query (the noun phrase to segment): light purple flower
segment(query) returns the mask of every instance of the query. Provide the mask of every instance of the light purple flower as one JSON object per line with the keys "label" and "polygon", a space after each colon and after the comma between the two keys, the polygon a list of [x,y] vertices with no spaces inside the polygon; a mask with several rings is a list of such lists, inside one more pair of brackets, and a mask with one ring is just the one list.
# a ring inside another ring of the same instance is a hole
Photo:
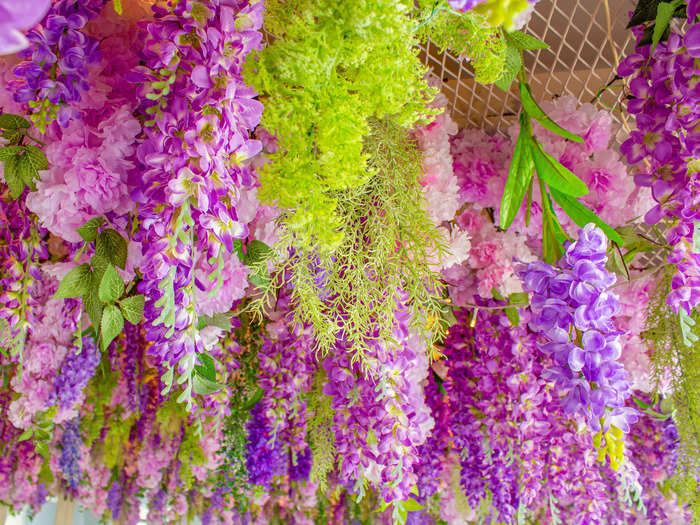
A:
{"label": "light purple flower", "polygon": [[29,42],[25,36],[21,31],[29,29],[36,24],[43,18],[50,6],[52,0],[0,0],[0,55],[6,55],[18,52],[28,47]]}

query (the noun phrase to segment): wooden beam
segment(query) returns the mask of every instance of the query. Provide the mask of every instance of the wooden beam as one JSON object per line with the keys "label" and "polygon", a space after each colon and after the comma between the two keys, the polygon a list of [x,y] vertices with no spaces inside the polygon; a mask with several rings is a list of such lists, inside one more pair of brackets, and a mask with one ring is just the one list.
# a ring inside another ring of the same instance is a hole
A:
{"label": "wooden beam", "polygon": [[56,510],[54,525],[73,525],[73,520],[75,504],[73,501],[67,499],[62,495],[58,500]]}

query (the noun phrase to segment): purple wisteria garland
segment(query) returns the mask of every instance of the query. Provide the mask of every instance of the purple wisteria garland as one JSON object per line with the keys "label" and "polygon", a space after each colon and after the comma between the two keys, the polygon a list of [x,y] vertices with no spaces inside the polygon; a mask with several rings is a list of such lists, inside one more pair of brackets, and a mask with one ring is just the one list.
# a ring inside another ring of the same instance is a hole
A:
{"label": "purple wisteria garland", "polygon": [[607,242],[605,234],[592,223],[579,231],[578,239],[569,244],[558,268],[537,260],[518,269],[525,291],[532,294],[530,306],[533,314],[530,327],[541,336],[540,350],[552,356],[553,365],[546,373],[566,395],[562,401],[566,412],[583,416],[592,429],[603,432],[606,437],[608,453],[615,470],[621,459],[622,451],[617,444],[620,431],[627,433],[636,419],[634,411],[624,405],[631,392],[625,368],[617,361],[621,354],[620,335],[611,321],[620,308],[618,299],[610,288],[617,279],[605,269]]}
{"label": "purple wisteria garland", "polygon": [[180,2],[172,12],[155,7],[156,20],[148,25],[142,65],[131,78],[141,83],[144,101],[140,109],[145,119],[146,138],[137,153],[143,171],[141,188],[135,198],[141,203],[138,218],[142,228],[137,238],[146,247],[142,281],[138,288],[147,298],[145,315],[149,324],[148,339],[154,343],[149,350],[165,370],[166,389],[171,387],[175,372],[178,384],[184,384],[183,401],[191,402],[192,375],[198,353],[203,352],[195,300],[195,287],[209,290],[205,283],[197,282],[195,267],[202,258],[207,279],[217,284],[212,294],[221,286],[221,270],[227,258],[234,257],[234,240],[246,237],[248,227],[238,220],[236,209],[240,188],[254,185],[254,176],[244,162],[262,150],[260,142],[250,138],[250,132],[260,120],[262,105],[253,98],[254,92],[242,82],[241,69],[244,57],[261,43],[262,2],[252,2],[236,10],[225,3],[214,0],[209,2]]}
{"label": "purple wisteria garland", "polygon": [[629,78],[630,98],[626,110],[634,116],[637,128],[622,145],[621,149],[630,165],[637,165],[639,170],[634,179],[637,185],[651,188],[656,204],[644,217],[649,225],[660,224],[666,230],[665,237],[671,248],[667,261],[677,266],[668,303],[676,313],[683,310],[687,316],[700,302],[700,250],[698,244],[700,213],[700,181],[698,177],[700,157],[700,133],[696,127],[700,116],[700,96],[698,78],[697,60],[700,56],[700,24],[697,20],[700,9],[700,1],[690,0],[687,6],[687,22],[689,26],[684,35],[671,28],[667,40],[653,47],[651,43],[643,43],[644,26],[636,27],[637,47],[619,66],[618,75]]}
{"label": "purple wisteria garland", "polygon": [[88,67],[100,61],[97,40],[85,34],[84,29],[88,21],[97,17],[107,0],[62,0],[53,3],[41,25],[28,33],[27,37],[32,46],[18,53],[20,57],[27,59],[16,67],[14,71],[19,78],[13,86],[16,101],[27,105],[31,110],[31,118],[37,127],[44,132],[51,121],[56,120],[61,127],[66,127],[71,119],[80,117],[80,113],[74,105],[82,99],[82,93],[90,89],[87,79]]}

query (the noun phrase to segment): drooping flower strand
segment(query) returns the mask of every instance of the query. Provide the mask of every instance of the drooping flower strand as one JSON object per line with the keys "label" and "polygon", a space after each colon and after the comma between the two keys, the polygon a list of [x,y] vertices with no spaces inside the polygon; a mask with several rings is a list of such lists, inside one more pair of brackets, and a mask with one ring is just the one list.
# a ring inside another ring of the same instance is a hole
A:
{"label": "drooping flower strand", "polygon": [[[523,323],[515,329],[505,313],[480,309],[475,317],[472,310],[461,309],[455,312],[457,323],[453,325],[445,342],[447,377],[444,383],[450,408],[448,423],[452,434],[451,443],[458,455],[458,469],[461,486],[471,508],[480,508],[485,499],[491,498],[487,513],[494,519],[510,522],[521,512],[548,522],[575,523],[579,524],[604,522],[611,505],[621,509],[621,516],[631,513],[624,503],[618,502],[615,477],[608,467],[596,462],[591,432],[586,429],[581,416],[572,417],[564,412],[557,390],[544,374],[553,364],[549,356],[537,350],[537,336],[527,328],[530,313],[522,309]],[[482,304],[486,308],[497,304],[493,302]]]}
{"label": "drooping flower strand", "polygon": [[684,35],[671,28],[668,39],[658,44],[653,51],[651,43],[643,43],[644,27],[636,27],[637,43],[636,50],[619,65],[618,75],[629,78],[630,97],[626,110],[635,117],[636,128],[621,146],[629,164],[638,166],[634,182],[643,187],[650,187],[656,204],[644,217],[648,225],[667,224],[666,238],[672,249],[668,256],[668,262],[678,267],[667,302],[676,313],[682,308],[688,316],[700,302],[700,255],[693,252],[693,241],[700,216],[700,132],[696,126],[700,115],[700,101],[696,86],[700,77],[696,64],[699,53],[697,45],[700,22],[696,22],[698,1],[689,1],[687,10],[689,27]]}
{"label": "drooping flower strand", "polygon": [[638,405],[647,407],[641,413],[639,421],[634,425],[627,441],[630,459],[640,473],[639,480],[643,488],[643,501],[647,511],[647,517],[653,525],[665,523],[688,522],[687,510],[663,493],[663,484],[674,475],[678,465],[679,441],[678,431],[670,414],[662,414],[661,409],[662,401],[654,405],[648,395],[636,395],[635,399]]}
{"label": "drooping flower strand", "polygon": [[637,419],[633,410],[625,406],[625,400],[631,393],[626,373],[618,360],[621,354],[620,336],[611,320],[620,307],[617,297],[609,289],[616,278],[605,269],[607,244],[605,234],[592,223],[579,231],[579,239],[568,246],[558,269],[538,261],[521,266],[519,273],[524,289],[531,294],[531,309],[534,316],[529,326],[541,335],[540,351],[552,356],[554,363],[547,373],[565,395],[563,402],[566,412],[581,414],[593,430],[604,432],[608,452],[614,470],[622,459],[621,432],[629,432],[629,425]]}
{"label": "drooping flower strand", "polygon": [[83,93],[90,89],[87,79],[89,65],[93,65],[100,60],[97,39],[87,36],[84,30],[86,24],[99,15],[107,0],[59,0],[53,3],[47,15],[40,25],[26,34],[31,46],[20,52],[19,57],[26,59],[13,70],[19,78],[14,85],[16,101],[27,104],[32,114],[30,118],[43,133],[52,121],[56,120],[61,127],[66,127],[71,119],[80,118],[80,112],[73,105],[80,101]]}
{"label": "drooping flower strand", "polygon": [[306,442],[307,420],[307,396],[312,387],[317,366],[310,330],[301,330],[290,324],[289,311],[289,296],[283,295],[277,302],[278,312],[272,313],[273,322],[267,324],[261,347],[258,353],[260,364],[258,383],[263,392],[261,401],[262,413],[270,430],[270,439],[274,444],[279,440],[291,454],[295,465],[299,455],[304,456],[309,448]]}
{"label": "drooping flower strand", "polygon": [[339,466],[340,477],[354,483],[353,492],[363,494],[367,483],[376,487],[384,501],[398,503],[407,499],[417,479],[412,467],[419,459],[417,455],[418,447],[424,442],[434,424],[424,397],[422,383],[428,372],[428,363],[423,339],[409,330],[411,319],[407,307],[399,304],[395,312],[394,344],[372,338],[368,334],[369,346],[375,351],[367,356],[368,368],[363,368],[359,362],[352,362],[348,345],[340,345],[336,351],[325,359],[323,363],[328,379],[322,393],[331,397],[334,413],[332,431],[334,435],[336,449],[342,460]]}
{"label": "drooping flower strand", "polygon": [[[262,2],[243,2],[235,8],[217,0],[203,2],[180,2],[171,12],[154,6],[156,20],[147,26],[148,33],[143,58],[145,65],[134,72],[133,78],[142,83],[141,91],[146,100],[140,109],[146,120],[146,138],[138,153],[143,171],[142,192],[136,197],[143,205],[139,208],[140,238],[146,247],[145,262],[140,290],[148,297],[145,313],[149,325],[147,336],[153,343],[149,351],[166,371],[177,368],[178,383],[184,383],[183,401],[189,401],[191,394],[191,374],[198,354],[203,348],[197,325],[196,288],[206,289],[213,295],[220,287],[225,259],[233,257],[234,240],[247,236],[247,226],[238,220],[236,209],[241,187],[254,185],[253,174],[244,162],[261,150],[260,142],[249,139],[249,131],[259,123],[262,105],[253,99],[254,93],[241,81],[240,70],[246,54],[260,46]],[[194,268],[203,258],[209,266],[207,279],[218,283],[214,288],[198,283]],[[173,372],[165,375],[166,386],[172,384]],[[223,305],[225,312],[233,305]]]}
{"label": "drooping flower strand", "polygon": [[39,292],[40,269],[39,264],[48,259],[47,245],[40,241],[47,231],[38,226],[24,203],[24,199],[16,200],[12,199],[6,186],[0,185],[0,347],[14,359],[19,355],[27,337],[35,324],[35,309],[40,306],[35,297]]}

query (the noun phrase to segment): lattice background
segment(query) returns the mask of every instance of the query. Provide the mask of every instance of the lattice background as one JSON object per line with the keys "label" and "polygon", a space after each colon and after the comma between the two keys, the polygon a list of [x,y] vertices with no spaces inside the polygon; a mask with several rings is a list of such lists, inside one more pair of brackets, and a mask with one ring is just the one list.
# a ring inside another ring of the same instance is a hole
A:
{"label": "lattice background", "polygon": [[[622,93],[620,80],[597,95],[614,77],[618,61],[634,48],[633,35],[625,27],[634,6],[634,0],[540,0],[529,23],[523,30],[548,44],[550,48],[526,52],[525,63],[533,93],[537,100],[546,100],[566,94],[574,95],[580,102],[593,102],[602,108],[618,108]],[[454,119],[462,126],[466,125],[504,134],[519,112],[520,103],[515,83],[507,94],[494,85],[485,86],[474,81],[474,76],[468,63],[448,53],[441,53],[435,44],[429,41],[420,54],[425,63],[442,81],[442,90],[449,100],[449,108]],[[620,126],[616,138],[619,142],[625,133],[624,126]],[[622,116],[619,111],[612,111],[615,118],[620,125]]]}

